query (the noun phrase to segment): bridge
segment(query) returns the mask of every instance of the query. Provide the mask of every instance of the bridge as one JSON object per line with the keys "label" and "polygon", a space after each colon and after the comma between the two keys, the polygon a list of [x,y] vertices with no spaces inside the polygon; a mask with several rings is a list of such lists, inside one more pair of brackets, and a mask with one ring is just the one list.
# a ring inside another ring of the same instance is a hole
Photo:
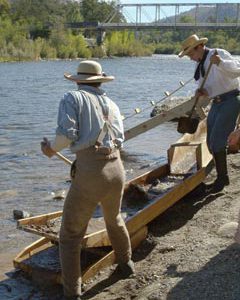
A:
{"label": "bridge", "polygon": [[[177,29],[181,30],[198,29],[203,30],[212,29],[235,30],[240,28],[240,3],[233,3],[229,2],[227,3],[153,3],[131,4],[118,4],[116,12],[112,16],[108,16],[107,20],[103,23],[95,22],[89,22],[67,23],[66,26],[70,28],[85,28],[97,30],[101,32],[108,30],[119,30],[130,29],[134,30],[151,29],[158,29],[162,30]],[[112,21],[118,12],[124,16],[126,22],[118,23],[112,23]],[[205,11],[206,15],[205,19],[200,17]],[[233,13],[230,18],[226,11]],[[129,13],[133,11],[133,15]]]}

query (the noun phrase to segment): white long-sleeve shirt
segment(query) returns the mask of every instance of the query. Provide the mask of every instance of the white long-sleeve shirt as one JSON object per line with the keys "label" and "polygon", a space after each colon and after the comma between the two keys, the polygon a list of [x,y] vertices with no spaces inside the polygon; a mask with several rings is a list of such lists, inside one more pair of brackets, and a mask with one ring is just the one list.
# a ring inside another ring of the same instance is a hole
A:
{"label": "white long-sleeve shirt", "polygon": [[[240,89],[240,61],[232,57],[230,53],[223,49],[214,49],[210,49],[210,50],[204,63],[205,74],[206,74],[208,67],[210,63],[210,57],[214,54],[215,50],[217,50],[218,54],[221,59],[220,65],[213,64],[210,71],[207,79],[204,86],[208,93],[210,98],[212,98],[218,95],[231,91],[235,89]],[[200,74],[200,78],[197,83],[200,88],[203,78]]]}

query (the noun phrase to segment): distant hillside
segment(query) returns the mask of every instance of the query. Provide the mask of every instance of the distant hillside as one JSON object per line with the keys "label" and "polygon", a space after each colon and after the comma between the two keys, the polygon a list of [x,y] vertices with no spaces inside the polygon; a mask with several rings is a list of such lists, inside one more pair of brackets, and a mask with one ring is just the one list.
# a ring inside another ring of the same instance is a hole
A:
{"label": "distant hillside", "polygon": [[[197,22],[216,22],[216,16],[218,16],[218,22],[236,22],[237,18],[237,3],[235,4],[223,4],[225,5],[219,4],[218,7],[218,12],[216,12],[216,7],[203,5],[204,6],[199,6],[197,10]],[[195,20],[196,11],[196,7],[187,11],[179,14],[177,18],[177,22],[181,22],[186,16],[187,18]],[[173,17],[168,17],[161,20],[161,22],[167,23],[171,23],[175,22],[175,16],[171,16]]]}

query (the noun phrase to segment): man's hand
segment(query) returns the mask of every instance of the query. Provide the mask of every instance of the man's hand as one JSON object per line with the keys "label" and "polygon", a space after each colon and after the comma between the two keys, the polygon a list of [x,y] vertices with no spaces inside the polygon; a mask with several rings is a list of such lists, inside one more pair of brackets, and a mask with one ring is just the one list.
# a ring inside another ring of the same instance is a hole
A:
{"label": "man's hand", "polygon": [[230,134],[228,138],[228,145],[231,146],[239,145],[240,141],[240,129],[237,129],[231,133]]}
{"label": "man's hand", "polygon": [[208,93],[206,89],[202,88],[203,89],[197,89],[195,93],[195,97],[199,98],[199,97],[203,96],[207,97],[208,95]]}
{"label": "man's hand", "polygon": [[54,155],[55,155],[56,152],[50,147],[50,143],[48,139],[44,137],[42,142],[41,143],[41,149],[44,155],[48,156],[50,158]]}
{"label": "man's hand", "polygon": [[210,58],[210,62],[217,65],[218,66],[220,64],[221,60],[220,56],[216,53],[217,54],[213,54]]}

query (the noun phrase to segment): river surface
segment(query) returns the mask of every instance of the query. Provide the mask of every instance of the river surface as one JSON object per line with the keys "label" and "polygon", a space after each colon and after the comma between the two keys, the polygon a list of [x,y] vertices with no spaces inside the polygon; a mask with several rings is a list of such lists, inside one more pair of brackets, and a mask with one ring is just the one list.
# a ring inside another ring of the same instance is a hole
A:
{"label": "river surface", "polygon": [[[67,71],[75,73],[79,61],[51,61],[12,63],[0,63],[0,165],[1,169],[0,176],[0,265],[4,260],[7,254],[12,257],[30,243],[38,237],[16,229],[16,222],[13,218],[13,209],[23,210],[35,215],[61,210],[63,205],[63,200],[53,200],[53,193],[69,188],[69,166],[56,157],[49,159],[41,154],[40,147],[40,142],[43,136],[53,138],[55,132],[58,104],[64,92],[75,88],[75,84],[63,78],[63,73]],[[187,59],[171,55],[157,55],[152,57],[134,58],[120,58],[99,60],[105,72],[116,77],[115,81],[103,85],[109,96],[119,105],[121,112],[126,118],[124,122],[125,130],[148,119],[152,109],[150,101],[158,101],[162,99],[165,91],[171,92],[180,86],[179,81],[185,82],[193,76],[194,64]],[[124,151],[127,158],[124,162],[128,179],[136,175],[144,172],[166,161],[166,152],[170,144],[175,142],[180,136],[177,132],[175,123],[170,122],[161,125],[125,143]],[[192,81],[174,95],[179,96],[190,96],[196,87]],[[63,154],[73,161],[73,156],[68,149]],[[142,113],[134,115],[134,108],[144,109]]]}

